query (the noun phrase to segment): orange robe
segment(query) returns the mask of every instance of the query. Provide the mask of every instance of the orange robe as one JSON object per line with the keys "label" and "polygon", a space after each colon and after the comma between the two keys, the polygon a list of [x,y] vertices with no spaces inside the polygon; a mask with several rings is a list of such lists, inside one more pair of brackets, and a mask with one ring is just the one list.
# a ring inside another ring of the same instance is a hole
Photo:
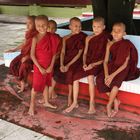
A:
{"label": "orange robe", "polygon": [[115,71],[121,66],[122,66],[126,59],[129,54],[130,54],[130,58],[127,67],[117,75],[115,76],[110,85],[110,87],[107,87],[104,82],[104,77],[105,79],[104,72],[104,71],[99,74],[96,79],[97,87],[100,92],[110,92],[113,87],[116,86],[119,88],[121,85],[123,81],[131,80],[135,79],[139,77],[140,73],[139,69],[137,67],[138,58],[138,54],[136,49],[134,45],[128,40],[123,39],[113,44],[110,49],[110,59],[108,65],[108,70],[109,74],[111,74]]}
{"label": "orange robe", "polygon": [[[57,53],[58,45],[59,45],[60,39],[57,35],[49,33],[45,33],[47,34],[38,42],[36,47],[35,50],[35,55],[38,62],[43,68],[47,69],[51,63],[53,56]],[[53,72],[45,74],[46,75],[42,75],[37,66],[35,65],[34,65],[33,82],[33,87],[35,91],[42,92],[44,89],[46,85],[51,86],[52,74]]]}

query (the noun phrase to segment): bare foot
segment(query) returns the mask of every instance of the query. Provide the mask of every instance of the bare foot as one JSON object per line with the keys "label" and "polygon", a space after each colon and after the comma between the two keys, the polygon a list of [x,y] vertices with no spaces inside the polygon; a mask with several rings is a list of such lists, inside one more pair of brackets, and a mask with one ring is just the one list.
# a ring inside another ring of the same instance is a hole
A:
{"label": "bare foot", "polygon": [[95,107],[93,103],[90,103],[90,107],[87,113],[89,114],[93,114],[96,113]]}
{"label": "bare foot", "polygon": [[21,93],[24,92],[24,89],[21,89],[17,91],[17,93]]}
{"label": "bare foot", "polygon": [[74,104],[70,104],[72,105],[63,111],[67,113],[68,113],[72,111],[74,108],[78,108],[80,106],[78,104],[72,103]]}
{"label": "bare foot", "polygon": [[38,102],[39,104],[43,104],[45,102],[44,99],[39,99]]}
{"label": "bare foot", "polygon": [[18,89],[17,93],[21,93],[24,92],[24,86],[20,87],[18,84],[17,87],[19,90]]}
{"label": "bare foot", "polygon": [[107,104],[107,115],[110,119],[112,112],[111,106]]}
{"label": "bare foot", "polygon": [[51,95],[53,96],[50,98],[55,99],[59,96],[55,93]]}
{"label": "bare foot", "polygon": [[115,116],[117,116],[115,115],[119,112],[117,111],[115,111],[115,110],[111,112],[111,117],[110,115],[111,118]]}
{"label": "bare foot", "polygon": [[30,116],[34,116],[34,108],[33,110],[30,106],[28,113]]}
{"label": "bare foot", "polygon": [[116,99],[114,103],[114,110],[112,110],[110,117],[113,117],[117,115],[115,114],[117,114],[119,110],[119,106],[121,102],[119,102],[121,101]]}
{"label": "bare foot", "polygon": [[44,103],[43,105],[46,107],[53,108],[51,109],[56,109],[58,107],[56,106],[55,106],[49,103]]}
{"label": "bare foot", "polygon": [[22,88],[18,85],[15,87],[20,90]]}

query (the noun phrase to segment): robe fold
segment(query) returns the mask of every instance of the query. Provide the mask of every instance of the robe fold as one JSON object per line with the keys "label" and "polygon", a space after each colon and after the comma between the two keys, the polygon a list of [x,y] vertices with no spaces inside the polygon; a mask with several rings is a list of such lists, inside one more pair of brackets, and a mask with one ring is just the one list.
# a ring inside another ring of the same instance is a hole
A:
{"label": "robe fold", "polygon": [[[38,62],[40,66],[44,68],[45,69],[46,69],[50,66],[53,56],[57,53],[58,47],[60,40],[60,39],[57,35],[49,33],[45,33],[47,34],[37,43],[35,50],[35,55]],[[39,92],[43,92],[44,89],[46,85],[49,86],[51,86],[52,74],[54,72],[48,73],[47,73],[44,75],[43,76],[36,65],[34,65],[33,82],[33,87],[35,91]]]}
{"label": "robe fold", "polygon": [[122,71],[114,77],[110,85],[110,87],[107,87],[104,82],[105,74],[104,76],[104,71],[103,71],[97,76],[96,81],[97,87],[99,91],[104,93],[105,92],[110,92],[113,87],[116,86],[119,88],[121,85],[123,81],[132,80],[138,78],[140,73],[139,69],[137,67],[138,58],[138,54],[136,49],[134,45],[128,40],[124,39],[121,40],[113,44],[110,49],[110,59],[108,65],[108,69],[109,75],[116,71],[119,67],[123,65],[128,55],[129,56],[130,54],[130,58],[127,67]]}
{"label": "robe fold", "polygon": [[[87,66],[92,63],[98,62],[99,61],[104,60],[105,53],[106,49],[106,45],[108,41],[108,39],[112,39],[111,35],[107,32],[103,31],[102,33],[96,36],[93,36],[89,41],[87,55],[86,62]],[[103,69],[103,64],[97,65],[97,66],[92,68],[92,69],[85,71],[84,71],[83,67],[83,63],[81,63],[79,67],[77,69],[75,73],[76,73],[78,74],[74,75],[74,80],[77,80],[88,76],[91,75],[97,76]]]}
{"label": "robe fold", "polygon": [[[19,55],[15,58],[14,58],[10,64],[10,74],[11,74],[19,78],[19,80],[25,80],[25,82],[27,78],[29,73],[30,73],[33,68],[33,63],[30,57],[30,52],[32,43],[32,39],[37,33],[37,31],[34,30],[26,32],[25,37],[25,43],[22,47],[21,50],[21,54]],[[23,57],[25,57],[28,56],[28,59],[24,62],[22,63],[21,61]]]}
{"label": "robe fold", "polygon": [[[85,33],[81,32],[78,34],[72,35],[71,37],[66,40],[65,52],[64,61],[64,66],[70,62],[78,53],[80,49],[84,49],[85,43],[85,39],[87,35]],[[68,71],[63,73],[63,72],[60,71],[60,60],[56,65],[54,73],[54,77],[55,81],[59,82],[57,83],[68,84],[72,84],[74,80],[73,77],[76,70],[82,62],[82,54],[79,59],[70,66]]]}

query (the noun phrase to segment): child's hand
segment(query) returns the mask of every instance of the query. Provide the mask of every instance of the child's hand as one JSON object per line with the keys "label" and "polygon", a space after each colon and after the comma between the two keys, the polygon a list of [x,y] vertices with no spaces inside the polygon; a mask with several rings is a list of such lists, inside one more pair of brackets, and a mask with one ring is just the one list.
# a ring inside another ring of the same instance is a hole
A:
{"label": "child's hand", "polygon": [[65,68],[65,72],[67,72],[69,70],[69,66],[67,65],[63,68]]}
{"label": "child's hand", "polygon": [[88,71],[86,70],[90,70],[95,66],[93,64],[90,64],[83,70]]}
{"label": "child's hand", "polygon": [[108,46],[112,46],[114,42],[115,41],[111,41],[108,39],[107,47]]}
{"label": "child's hand", "polygon": [[39,70],[43,76],[44,75],[47,73],[45,69],[42,67],[40,67]]}
{"label": "child's hand", "polygon": [[65,72],[65,68],[63,64],[61,67],[60,65],[60,70],[61,72]]}
{"label": "child's hand", "polygon": [[7,49],[9,50],[4,50],[5,53],[14,52],[12,49]]}
{"label": "child's hand", "polygon": [[110,76],[106,76],[105,79],[105,83],[109,88],[110,86],[110,85],[114,77],[113,75],[108,75]]}
{"label": "child's hand", "polygon": [[85,63],[83,66],[84,71],[86,71],[87,65]]}
{"label": "child's hand", "polygon": [[49,66],[46,70],[46,73],[51,73],[52,71],[52,67]]}

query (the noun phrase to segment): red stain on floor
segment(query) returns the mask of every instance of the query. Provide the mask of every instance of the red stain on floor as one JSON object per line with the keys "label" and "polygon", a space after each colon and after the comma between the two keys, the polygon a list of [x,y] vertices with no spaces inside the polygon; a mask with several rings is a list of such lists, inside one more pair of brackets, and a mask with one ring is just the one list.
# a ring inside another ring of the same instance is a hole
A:
{"label": "red stain on floor", "polygon": [[[32,117],[27,114],[28,110],[30,98],[30,89],[27,89],[24,93],[17,94],[16,81],[14,77],[8,75],[0,79],[0,86],[1,84],[0,93],[0,118],[14,123],[36,131],[44,134],[54,138],[58,140],[64,140],[62,139],[69,140],[104,140],[102,139],[111,140],[117,140],[124,139],[124,132],[126,132],[127,140],[130,138],[129,133],[133,132],[135,137],[140,137],[140,115],[132,113],[121,110],[114,118],[107,118],[106,113],[105,106],[97,104],[95,109],[97,110],[96,114],[89,115],[86,113],[88,110],[88,102],[84,100],[80,100],[79,104],[79,108],[75,109],[70,113],[64,113],[63,111],[67,106],[67,96],[60,96],[56,99],[51,100],[50,99],[51,103],[57,104],[58,108],[56,110],[43,107],[43,105],[38,103],[38,99],[42,99],[42,94],[38,94],[36,102],[36,114]],[[117,139],[118,137],[114,134],[118,134],[121,138]],[[110,136],[110,132],[113,134]],[[113,133],[116,138],[114,138]]]}

